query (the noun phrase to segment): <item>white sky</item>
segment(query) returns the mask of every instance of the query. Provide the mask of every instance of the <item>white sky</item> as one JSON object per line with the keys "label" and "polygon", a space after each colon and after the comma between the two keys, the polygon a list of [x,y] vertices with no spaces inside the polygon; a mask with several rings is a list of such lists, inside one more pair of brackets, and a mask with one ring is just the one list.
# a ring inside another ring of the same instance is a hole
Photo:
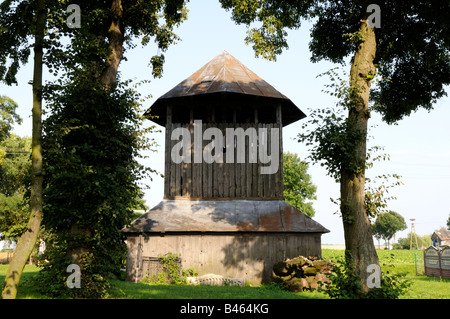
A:
{"label": "white sky", "polygon": [[[152,79],[150,70],[147,66],[150,59],[157,51],[154,45],[143,48],[139,45],[127,54],[128,61],[119,65],[123,79],[132,78],[139,80],[150,79],[151,83],[143,87],[141,93],[153,95],[146,107],[150,107],[155,100],[193,73],[215,56],[225,50],[290,99],[307,114],[309,109],[333,106],[335,101],[322,91],[328,79],[315,77],[336,66],[328,62],[312,63],[308,49],[310,24],[305,23],[300,30],[290,32],[288,40],[290,48],[281,55],[275,63],[255,57],[252,48],[244,44],[246,26],[237,26],[231,19],[231,14],[222,9],[217,1],[192,0],[188,5],[190,11],[188,19],[176,31],[183,41],[171,47],[165,55],[164,76],[160,79]],[[422,110],[401,121],[398,126],[389,126],[383,123],[377,114],[372,114],[369,124],[378,126],[371,131],[373,138],[369,144],[383,146],[392,159],[388,162],[381,162],[368,172],[368,176],[395,173],[401,175],[404,185],[392,189],[391,194],[398,199],[390,203],[390,209],[400,213],[407,221],[408,229],[397,234],[396,238],[405,237],[410,230],[410,218],[415,218],[415,228],[418,235],[430,234],[438,228],[445,226],[450,210],[445,201],[450,194],[450,128],[448,122],[450,117],[449,98],[444,96],[435,106],[434,111],[428,112]],[[310,166],[309,172],[317,188],[317,201],[313,202],[316,213],[314,219],[332,232],[322,236],[322,244],[344,244],[342,220],[335,213],[338,207],[331,203],[330,198],[339,198],[339,185],[326,175],[325,169],[319,166]],[[32,78],[32,64],[28,63],[19,73],[19,85],[10,87],[0,84],[0,95],[7,95],[19,104],[19,112],[24,120],[23,125],[15,127],[15,134],[31,136],[31,111],[32,101],[31,86],[26,83]],[[300,132],[304,120],[288,125],[283,131],[284,150],[299,154],[304,159],[307,155],[307,148],[292,139]],[[164,127],[161,133],[153,134],[160,145],[146,164],[162,172],[164,168]],[[163,199],[163,179],[156,176],[145,196],[148,206],[152,207]]]}

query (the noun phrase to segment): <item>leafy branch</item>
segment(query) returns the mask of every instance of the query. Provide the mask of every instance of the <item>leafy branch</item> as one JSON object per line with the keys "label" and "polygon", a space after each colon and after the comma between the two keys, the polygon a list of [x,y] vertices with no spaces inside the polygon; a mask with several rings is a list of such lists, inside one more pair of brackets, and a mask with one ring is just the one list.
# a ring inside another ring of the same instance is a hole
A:
{"label": "leafy branch", "polygon": [[302,133],[297,134],[297,141],[311,147],[309,150],[310,154],[309,159],[313,162],[327,167],[328,175],[339,181],[343,170],[357,173],[362,171],[366,168],[365,159],[361,160],[356,157],[355,150],[357,145],[366,138],[365,132],[357,129],[350,123],[344,112],[349,111],[354,105],[354,99],[358,92],[358,88],[354,86],[349,85],[348,81],[342,80],[336,69],[332,69],[318,76],[328,75],[332,83],[325,85],[326,89],[323,92],[337,98],[336,107],[315,110],[311,110],[310,120],[302,125]]}
{"label": "leafy branch", "polygon": [[[328,75],[331,81],[323,92],[338,99],[334,107],[311,110],[310,120],[302,125],[302,133],[297,134],[297,141],[309,147],[310,155],[306,158],[327,168],[327,175],[333,177],[339,183],[342,171],[349,171],[356,174],[372,167],[375,162],[390,160],[390,155],[383,152],[384,148],[380,146],[374,146],[368,149],[365,159],[359,159],[355,153],[356,145],[367,138],[366,134],[354,128],[345,115],[354,105],[354,98],[358,93],[358,88],[349,84],[348,80],[343,80],[335,68],[318,76]],[[375,218],[379,213],[387,211],[388,202],[396,198],[388,195],[391,188],[402,184],[400,175],[395,174],[379,175],[373,180],[366,178],[365,195],[365,204],[366,212],[371,218]],[[342,201],[331,199],[333,203],[340,206]],[[342,216],[350,224],[352,220]],[[394,182],[387,182],[394,177]]]}

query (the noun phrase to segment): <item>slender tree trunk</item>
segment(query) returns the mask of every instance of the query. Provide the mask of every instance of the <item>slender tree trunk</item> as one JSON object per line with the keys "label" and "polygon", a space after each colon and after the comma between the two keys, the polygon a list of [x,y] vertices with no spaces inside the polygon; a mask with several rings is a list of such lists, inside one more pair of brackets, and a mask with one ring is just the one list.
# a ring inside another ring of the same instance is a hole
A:
{"label": "slender tree trunk", "polygon": [[7,299],[12,299],[16,298],[18,285],[25,265],[35,245],[38,236],[43,215],[42,206],[42,187],[43,183],[42,168],[42,152],[41,148],[42,132],[42,99],[41,95],[42,87],[42,74],[43,42],[46,18],[46,5],[45,0],[38,0],[36,11],[36,29],[35,34],[34,57],[33,92],[33,99],[32,120],[33,124],[32,133],[32,174],[31,197],[31,214],[26,231],[20,237],[6,275],[4,287],[2,293],[2,298]]}
{"label": "slender tree trunk", "polygon": [[346,250],[351,253],[354,265],[362,279],[362,282],[367,292],[367,266],[371,264],[379,264],[372,236],[371,224],[365,209],[365,174],[364,170],[366,155],[366,142],[369,114],[368,106],[369,100],[369,93],[371,80],[375,72],[375,68],[373,61],[375,57],[376,49],[375,33],[373,29],[368,27],[367,23],[364,19],[361,23],[360,29],[361,39],[352,62],[350,77],[350,86],[357,90],[353,98],[352,108],[349,111],[348,119],[351,130],[357,130],[364,136],[357,143],[355,150],[354,159],[360,170],[356,172],[348,169],[343,169],[341,176],[341,210],[343,221]]}

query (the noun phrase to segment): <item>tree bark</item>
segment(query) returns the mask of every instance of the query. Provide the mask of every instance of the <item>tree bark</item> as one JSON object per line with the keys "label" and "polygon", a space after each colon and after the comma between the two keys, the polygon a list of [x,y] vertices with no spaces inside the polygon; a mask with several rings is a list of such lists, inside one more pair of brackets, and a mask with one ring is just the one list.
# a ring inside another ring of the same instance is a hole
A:
{"label": "tree bark", "polygon": [[35,245],[38,236],[43,215],[42,202],[42,187],[43,183],[42,166],[42,146],[41,142],[42,138],[42,75],[43,53],[43,42],[46,19],[46,5],[45,0],[38,0],[36,11],[36,24],[34,54],[33,89],[33,98],[32,121],[33,125],[32,132],[32,174],[31,197],[31,214],[26,231],[20,237],[5,278],[5,284],[2,293],[2,299],[16,299],[18,285],[25,265]]}
{"label": "tree bark", "polygon": [[365,175],[366,143],[369,114],[369,95],[371,80],[375,72],[374,60],[376,52],[376,42],[374,29],[368,27],[366,20],[362,20],[359,32],[361,37],[355,54],[352,63],[350,75],[350,87],[356,90],[352,100],[352,105],[349,111],[348,118],[350,130],[356,130],[362,134],[362,138],[356,142],[354,160],[359,170],[347,169],[343,168],[341,176],[341,211],[343,220],[346,251],[351,253],[352,259],[356,269],[361,278],[364,290],[368,291],[367,284],[367,266],[371,264],[379,264],[375,247],[372,236],[371,224],[365,209]]}
{"label": "tree bark", "polygon": [[121,22],[123,15],[123,9],[121,0],[114,0],[111,7],[111,11],[112,19],[110,27],[108,31],[109,55],[106,62],[106,65],[102,73],[100,81],[107,89],[116,82],[118,69],[120,63],[123,57],[123,46],[124,36],[123,31],[121,26]]}

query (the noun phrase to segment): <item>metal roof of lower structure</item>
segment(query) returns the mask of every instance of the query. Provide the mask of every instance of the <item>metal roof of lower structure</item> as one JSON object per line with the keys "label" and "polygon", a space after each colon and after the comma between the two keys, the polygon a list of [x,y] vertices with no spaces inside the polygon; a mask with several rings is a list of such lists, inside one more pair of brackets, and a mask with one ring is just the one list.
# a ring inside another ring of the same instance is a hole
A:
{"label": "metal roof of lower structure", "polygon": [[121,231],[125,233],[155,233],[178,232],[288,232],[311,233],[328,233],[328,229],[296,209],[283,200],[166,200],[162,200],[159,204],[132,222],[131,226]]}

